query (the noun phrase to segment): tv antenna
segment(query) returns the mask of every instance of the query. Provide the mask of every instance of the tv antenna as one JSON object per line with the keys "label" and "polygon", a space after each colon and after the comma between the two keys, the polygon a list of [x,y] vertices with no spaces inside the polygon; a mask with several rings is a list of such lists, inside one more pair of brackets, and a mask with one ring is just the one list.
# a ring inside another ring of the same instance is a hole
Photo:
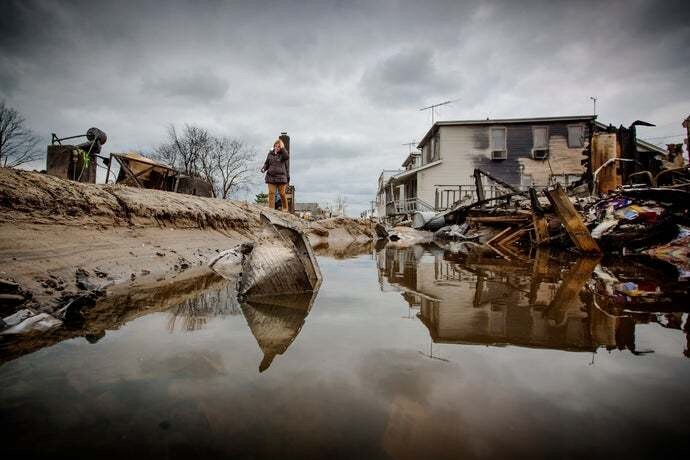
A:
{"label": "tv antenna", "polygon": [[461,99],[454,99],[435,104],[433,104],[429,106],[425,107],[419,109],[419,111],[430,110],[431,112],[432,126],[435,122],[436,108],[442,106],[450,104],[458,101]]}
{"label": "tv antenna", "polygon": [[413,153],[413,147],[417,145],[417,142],[415,141],[411,141],[413,142],[404,143],[400,145],[407,146],[408,146],[409,153]]}

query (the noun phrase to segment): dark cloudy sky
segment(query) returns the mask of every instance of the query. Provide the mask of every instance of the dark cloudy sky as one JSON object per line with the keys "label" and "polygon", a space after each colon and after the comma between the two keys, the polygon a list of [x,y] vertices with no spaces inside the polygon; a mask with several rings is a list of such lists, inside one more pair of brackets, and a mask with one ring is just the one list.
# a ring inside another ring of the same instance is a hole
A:
{"label": "dark cloudy sky", "polygon": [[681,142],[680,120],[690,113],[690,10],[687,1],[498,1],[476,2],[444,1],[253,1],[137,2],[0,0],[0,97],[23,113],[31,127],[42,135],[80,133],[92,125],[104,129],[110,137],[104,151],[150,150],[164,138],[167,124],[195,123],[216,133],[240,137],[255,145],[262,157],[280,131],[288,131],[292,138],[292,175],[299,201],[329,202],[340,192],[348,198],[350,214],[358,213],[373,199],[379,170],[399,167],[407,151],[402,144],[421,138],[430,125],[430,114],[417,111],[424,105],[458,97],[460,101],[439,111],[441,119],[563,115],[592,113],[591,95],[599,97],[598,112],[602,121],[625,125],[639,118],[659,125],[641,130],[641,137],[677,136],[668,140]]}

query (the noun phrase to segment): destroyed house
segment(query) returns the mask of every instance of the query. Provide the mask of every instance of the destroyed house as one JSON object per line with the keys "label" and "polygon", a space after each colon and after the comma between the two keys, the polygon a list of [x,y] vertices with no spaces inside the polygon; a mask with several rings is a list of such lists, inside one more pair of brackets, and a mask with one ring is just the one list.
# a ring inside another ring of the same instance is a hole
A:
{"label": "destroyed house", "polygon": [[[476,199],[473,171],[478,168],[511,185],[524,189],[531,186],[544,187],[555,182],[569,185],[579,180],[585,170],[583,153],[589,142],[592,133],[605,127],[592,115],[573,116],[452,121],[437,121],[425,134],[418,146],[419,154],[409,154],[403,165],[404,170],[394,175],[384,184],[379,183],[378,200],[387,202],[378,216],[383,217],[420,211],[443,211],[459,199]],[[662,149],[638,140],[637,145],[638,150],[663,153]],[[493,186],[486,184],[485,196],[490,197],[494,195]]]}

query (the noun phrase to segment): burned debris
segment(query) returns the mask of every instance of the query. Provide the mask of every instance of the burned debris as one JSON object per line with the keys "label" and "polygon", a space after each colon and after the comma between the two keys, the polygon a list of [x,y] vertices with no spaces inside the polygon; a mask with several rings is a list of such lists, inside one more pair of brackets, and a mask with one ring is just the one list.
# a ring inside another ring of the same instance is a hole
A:
{"label": "burned debris", "polygon": [[[85,134],[81,134],[60,138],[56,134],[52,133],[51,145],[47,147],[47,165],[46,169],[48,174],[80,182],[91,183],[96,183],[97,158],[106,158],[100,156],[102,145],[106,143],[107,139],[106,133],[95,127],[90,127]],[[86,142],[74,145],[61,143],[64,141],[85,138]]]}
{"label": "burned debris", "polygon": [[[483,169],[475,168],[473,175],[475,190],[451,205],[447,210],[427,216],[418,212],[416,228],[435,232],[435,240],[462,252],[476,251],[492,253],[496,257],[511,260],[530,260],[537,248],[552,247],[590,255],[614,254],[647,258],[672,264],[677,268],[679,278],[689,278],[688,259],[690,239],[690,172],[677,145],[670,145],[667,154],[637,149],[636,126],[650,126],[647,122],[635,121],[629,128],[596,125],[584,146],[582,163],[585,170],[580,180],[565,186],[557,182],[543,188],[514,186]],[[493,192],[487,197],[486,190]]]}
{"label": "burned debris", "polygon": [[[212,184],[201,177],[185,174],[174,168],[134,152],[122,153],[111,153],[107,156],[101,154],[102,147],[107,141],[107,133],[93,126],[84,133],[60,138],[52,132],[51,144],[47,149],[47,174],[79,182],[95,184],[99,159],[106,167],[105,184],[111,180],[111,171],[115,171],[113,167],[117,164],[119,168],[115,177],[115,183],[135,187],[167,191],[207,197],[213,196]],[[62,141],[85,138],[86,142],[78,144],[69,144]]]}

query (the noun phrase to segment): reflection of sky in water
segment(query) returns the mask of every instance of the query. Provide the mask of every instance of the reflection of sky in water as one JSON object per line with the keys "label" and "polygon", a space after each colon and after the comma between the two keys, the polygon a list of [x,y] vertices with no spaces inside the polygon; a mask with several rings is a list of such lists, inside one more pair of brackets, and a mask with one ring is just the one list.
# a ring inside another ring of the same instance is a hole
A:
{"label": "reflection of sky in water", "polygon": [[433,343],[433,356],[443,359],[430,359],[430,331],[411,310],[395,284],[382,292],[375,259],[368,255],[347,260],[319,259],[325,280],[298,336],[266,372],[258,373],[263,355],[242,314],[224,314],[206,319],[201,327],[169,329],[172,310],[142,316],[90,345],[82,338],[68,340],[0,366],[0,433],[4,446],[19,446],[48,455],[78,446],[98,456],[145,455],[184,457],[195,455],[243,455],[248,457],[445,458],[488,456],[656,456],[688,449],[688,422],[690,362],[682,356],[685,334],[653,324],[636,325],[637,349],[654,349],[656,353],[638,356],[627,351],[572,352],[542,348]]}

